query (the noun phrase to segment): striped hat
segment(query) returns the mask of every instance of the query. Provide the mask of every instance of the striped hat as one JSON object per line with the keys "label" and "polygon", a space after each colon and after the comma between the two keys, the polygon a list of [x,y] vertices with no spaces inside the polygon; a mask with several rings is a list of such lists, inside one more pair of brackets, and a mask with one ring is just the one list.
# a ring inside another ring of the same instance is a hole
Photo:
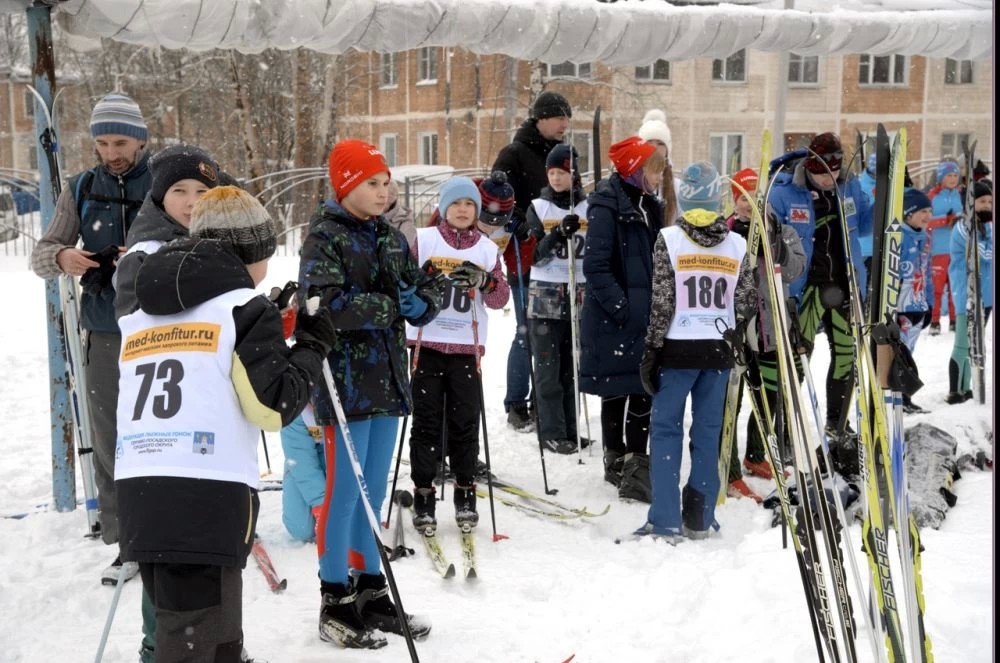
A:
{"label": "striped hat", "polygon": [[90,127],[91,133],[94,138],[103,135],[122,135],[131,137],[145,142],[148,136],[147,127],[139,107],[131,98],[122,94],[113,93],[105,96],[95,105],[91,116]]}

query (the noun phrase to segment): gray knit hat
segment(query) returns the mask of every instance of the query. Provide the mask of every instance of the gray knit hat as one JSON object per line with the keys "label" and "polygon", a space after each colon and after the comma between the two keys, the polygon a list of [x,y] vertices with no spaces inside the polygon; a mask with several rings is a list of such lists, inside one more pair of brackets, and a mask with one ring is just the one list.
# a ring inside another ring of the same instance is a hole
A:
{"label": "gray knit hat", "polygon": [[102,135],[122,135],[132,137],[145,142],[148,136],[147,127],[139,107],[131,98],[122,94],[113,93],[105,96],[95,105],[91,115],[90,128],[92,137],[96,138]]}
{"label": "gray knit hat", "polygon": [[275,253],[277,242],[273,223],[268,213],[254,196],[235,186],[220,186],[205,192],[198,200],[192,209],[190,232],[191,236],[222,241],[231,246],[244,264],[248,265],[268,259]]}

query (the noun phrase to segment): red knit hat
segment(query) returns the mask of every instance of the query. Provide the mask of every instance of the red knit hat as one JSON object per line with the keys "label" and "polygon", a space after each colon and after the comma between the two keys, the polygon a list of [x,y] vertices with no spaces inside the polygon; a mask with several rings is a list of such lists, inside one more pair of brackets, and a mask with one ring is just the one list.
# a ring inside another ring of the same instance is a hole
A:
{"label": "red knit hat", "polygon": [[656,150],[654,145],[646,142],[637,136],[632,136],[612,145],[609,150],[609,157],[621,177],[628,177],[635,173]]}
{"label": "red knit hat", "polygon": [[355,188],[368,178],[380,172],[385,172],[391,176],[383,154],[374,146],[362,140],[351,139],[338,142],[330,152],[328,164],[330,178],[337,201],[341,201]]}
{"label": "red knit hat", "polygon": [[754,194],[758,183],[758,174],[753,168],[744,168],[733,175],[731,179],[734,184],[731,186],[732,196],[734,201],[738,200],[743,193],[736,185],[737,184],[749,194]]}

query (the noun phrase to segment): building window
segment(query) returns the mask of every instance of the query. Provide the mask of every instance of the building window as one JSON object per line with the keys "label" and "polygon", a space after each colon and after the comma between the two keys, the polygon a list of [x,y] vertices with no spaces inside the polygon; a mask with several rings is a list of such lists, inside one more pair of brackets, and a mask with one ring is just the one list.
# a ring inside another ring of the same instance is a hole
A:
{"label": "building window", "polygon": [[591,163],[592,135],[590,131],[570,131],[570,142],[576,150],[578,155],[578,168],[581,175],[590,172],[591,168],[590,161]]}
{"label": "building window", "polygon": [[745,82],[746,78],[746,50],[742,49],[725,59],[717,59],[713,60],[712,69],[712,79],[715,81],[732,82]]}
{"label": "building window", "polygon": [[818,84],[819,57],[789,53],[788,83],[803,85],[811,85]]}
{"label": "building window", "polygon": [[438,164],[438,135],[435,133],[422,133],[418,135],[419,145],[419,163],[427,165],[434,165]]}
{"label": "building window", "polygon": [[589,79],[591,76],[591,63],[587,62],[578,64],[570,62],[563,62],[565,63],[551,65],[547,64],[544,65],[545,76],[548,78],[574,78]]}
{"label": "building window", "polygon": [[973,84],[973,64],[971,60],[956,60],[948,58],[945,62],[945,84],[955,85],[960,84]]}
{"label": "building window", "polygon": [[437,78],[437,47],[425,47],[418,50],[418,83],[436,82]]}
{"label": "building window", "polygon": [[23,105],[25,118],[30,120],[34,118],[35,98],[33,94],[29,90],[25,90],[23,94]]}
{"label": "building window", "polygon": [[784,151],[789,152],[801,149],[807,148],[816,134],[811,133],[784,133]]}
{"label": "building window", "polygon": [[394,167],[398,164],[397,149],[397,144],[398,138],[396,134],[383,134],[381,137],[381,150],[385,158],[387,166]]}
{"label": "building window", "polygon": [[669,61],[663,59],[659,59],[650,65],[646,66],[637,66],[635,69],[635,77],[637,81],[666,82],[670,82],[670,65]]}
{"label": "building window", "polygon": [[970,145],[972,138],[972,134],[968,133],[943,133],[941,140],[941,148],[940,155],[942,159],[947,158],[951,158],[959,160],[963,154],[965,146]]}
{"label": "building window", "polygon": [[908,61],[906,56],[901,55],[881,56],[874,56],[867,54],[861,54],[859,62],[859,85],[882,85],[905,86],[907,82]]}
{"label": "building window", "polygon": [[721,175],[726,176],[736,172],[742,168],[742,156],[743,134],[711,134],[710,139],[710,160]]}
{"label": "building window", "polygon": [[381,78],[380,87],[397,87],[397,53],[387,53],[381,55]]}

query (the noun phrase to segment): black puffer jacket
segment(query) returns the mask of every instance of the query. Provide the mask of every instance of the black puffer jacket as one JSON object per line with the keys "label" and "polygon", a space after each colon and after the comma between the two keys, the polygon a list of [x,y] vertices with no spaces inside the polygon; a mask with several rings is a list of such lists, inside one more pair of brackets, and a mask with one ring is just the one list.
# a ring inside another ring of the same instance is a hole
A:
{"label": "black puffer jacket", "polygon": [[[240,482],[158,476],[123,479],[116,482],[121,532],[120,545],[123,559],[132,561],[243,566],[251,548],[258,509],[256,490]],[[233,310],[236,335],[233,363],[241,365],[253,394],[238,391],[241,404],[256,401],[254,410],[280,414],[281,424],[288,424],[304,409],[312,383],[319,381],[322,354],[310,348],[288,348],[283,339],[281,318],[277,308],[262,295]],[[170,315],[189,309],[229,291],[255,287],[244,265],[228,247],[216,241],[188,238],[164,245],[158,253],[148,256],[138,271],[135,284],[140,309],[152,315]],[[197,376],[192,375],[183,383],[185,398],[213,399],[212,393],[199,393]]]}

